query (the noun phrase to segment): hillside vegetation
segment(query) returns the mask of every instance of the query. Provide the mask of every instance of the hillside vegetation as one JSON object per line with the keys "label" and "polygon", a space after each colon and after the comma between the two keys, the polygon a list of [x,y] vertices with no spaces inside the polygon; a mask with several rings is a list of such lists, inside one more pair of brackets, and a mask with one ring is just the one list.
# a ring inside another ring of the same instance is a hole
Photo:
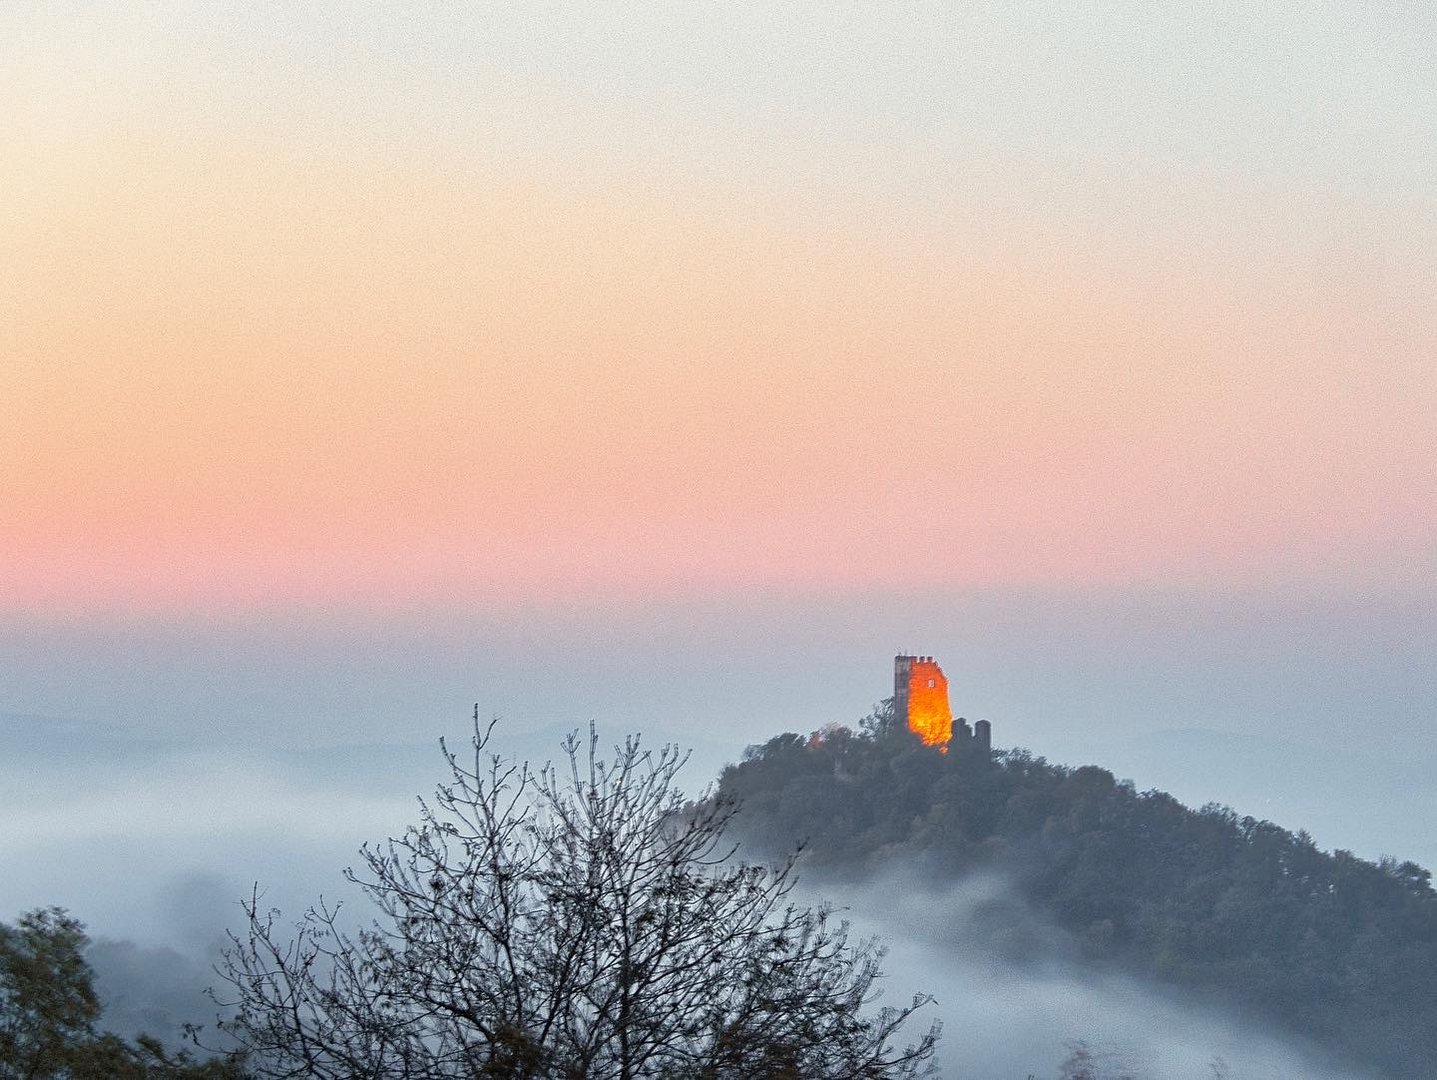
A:
{"label": "hillside vegetation", "polygon": [[1411,862],[1368,862],[1345,851],[1323,852],[1310,837],[1212,804],[1193,811],[1162,791],[1141,791],[1098,766],[1061,767],[1023,750],[997,751],[989,762],[927,748],[891,722],[891,707],[882,706],[855,731],[835,726],[806,737],[787,733],[753,748],[721,777],[720,792],[741,800],[740,826],[751,844],[776,853],[803,841],[809,871],[863,878],[897,867],[918,867],[939,882],[987,870],[1010,878],[1028,904],[1071,934],[1073,947],[1090,964],[1133,972],[1242,1006],[1351,1060],[1395,1077],[1430,1075],[1437,1056],[1437,900],[1428,871]]}

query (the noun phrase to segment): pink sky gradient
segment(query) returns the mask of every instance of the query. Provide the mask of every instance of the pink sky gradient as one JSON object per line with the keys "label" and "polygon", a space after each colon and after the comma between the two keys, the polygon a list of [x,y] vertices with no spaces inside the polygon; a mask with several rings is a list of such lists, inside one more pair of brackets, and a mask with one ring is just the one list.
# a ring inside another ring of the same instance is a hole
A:
{"label": "pink sky gradient", "polygon": [[[475,701],[538,761],[575,728],[694,746],[693,791],[755,741],[857,720],[890,690],[895,651],[937,656],[957,714],[993,720],[995,741],[1313,831],[1321,844],[1429,860],[1437,705],[1437,5],[1238,0],[1232,4],[672,3],[381,4],[360,0],[132,3],[0,4],[0,764],[14,782],[0,831],[34,856],[4,879],[10,909],[63,902],[104,928],[107,902],[147,910],[169,876],[207,867],[251,881],[313,872],[329,855],[269,875],[277,775],[299,760],[335,794],[335,818],[358,830],[354,791],[410,793],[439,733],[463,737]],[[266,835],[253,850],[224,833],[246,797]],[[169,778],[216,773],[207,809]],[[326,813],[307,782],[287,819]]]}
{"label": "pink sky gradient", "polygon": [[[1230,182],[1199,165],[1172,166],[1169,194],[1139,174],[1097,210],[1041,199],[1041,176],[1014,146],[1006,162],[1029,202],[1003,201],[1003,148],[985,150],[985,173],[932,199],[914,191],[840,193],[819,207],[789,197],[803,182],[736,166],[725,176],[577,148],[567,173],[546,168],[542,155],[463,149],[375,122],[317,142],[299,119],[260,122],[227,99],[162,122],[114,103],[132,86],[181,85],[141,65],[97,97],[109,110],[93,121],[66,98],[21,112],[3,171],[9,259],[0,281],[6,361],[0,368],[0,603],[23,610],[464,602],[796,588],[845,591],[878,587],[1302,582],[1406,587],[1429,580],[1437,547],[1437,323],[1432,256],[1403,225],[1420,203],[1374,200],[1307,180]],[[594,102],[550,85],[547,98],[596,115]],[[1127,198],[1151,216],[1144,230],[1122,214]]]}

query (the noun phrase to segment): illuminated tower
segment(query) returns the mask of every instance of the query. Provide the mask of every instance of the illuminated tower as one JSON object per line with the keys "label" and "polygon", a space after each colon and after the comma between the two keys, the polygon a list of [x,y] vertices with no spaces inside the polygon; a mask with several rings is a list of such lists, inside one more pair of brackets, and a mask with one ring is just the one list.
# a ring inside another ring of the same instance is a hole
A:
{"label": "illuminated tower", "polygon": [[952,735],[953,723],[948,697],[947,680],[932,656],[897,655],[894,662],[895,681],[894,686],[895,721],[903,723],[926,744],[946,747]]}

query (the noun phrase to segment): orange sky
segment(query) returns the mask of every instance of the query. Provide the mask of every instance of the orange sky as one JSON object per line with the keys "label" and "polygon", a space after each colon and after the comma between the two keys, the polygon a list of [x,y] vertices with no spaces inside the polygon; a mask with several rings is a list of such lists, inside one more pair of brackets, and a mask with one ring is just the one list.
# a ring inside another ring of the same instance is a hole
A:
{"label": "orange sky", "polygon": [[[171,118],[114,108],[91,124],[74,103],[34,101],[14,127],[0,170],[7,255],[0,277],[5,359],[0,366],[0,601],[24,609],[467,601],[791,587],[845,590],[932,580],[959,585],[1307,581],[1399,585],[1429,580],[1437,544],[1431,462],[1437,459],[1434,266],[1404,222],[1415,203],[1383,205],[1311,182],[1274,186],[1178,167],[1167,196],[1139,177],[1098,210],[999,199],[1002,153],[987,150],[988,179],[931,196],[811,187],[737,163],[728,174],[590,150],[517,154],[385,126],[336,127],[322,143],[303,122],[263,122],[231,103]],[[1013,150],[1013,182],[1035,185],[1033,166]],[[1123,217],[1127,197],[1154,215],[1145,227]]]}

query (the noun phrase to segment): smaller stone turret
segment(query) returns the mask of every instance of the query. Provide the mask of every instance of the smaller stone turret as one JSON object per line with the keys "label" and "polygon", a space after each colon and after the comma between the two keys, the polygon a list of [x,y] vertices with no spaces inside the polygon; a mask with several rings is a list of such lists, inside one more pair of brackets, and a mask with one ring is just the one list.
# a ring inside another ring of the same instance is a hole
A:
{"label": "smaller stone turret", "polygon": [[977,721],[974,725],[973,741],[975,753],[986,760],[991,757],[991,724],[987,719]]}
{"label": "smaller stone turret", "polygon": [[965,718],[959,717],[953,722],[953,735],[952,742],[955,749],[960,754],[965,753],[970,749],[973,737],[973,731]]}

